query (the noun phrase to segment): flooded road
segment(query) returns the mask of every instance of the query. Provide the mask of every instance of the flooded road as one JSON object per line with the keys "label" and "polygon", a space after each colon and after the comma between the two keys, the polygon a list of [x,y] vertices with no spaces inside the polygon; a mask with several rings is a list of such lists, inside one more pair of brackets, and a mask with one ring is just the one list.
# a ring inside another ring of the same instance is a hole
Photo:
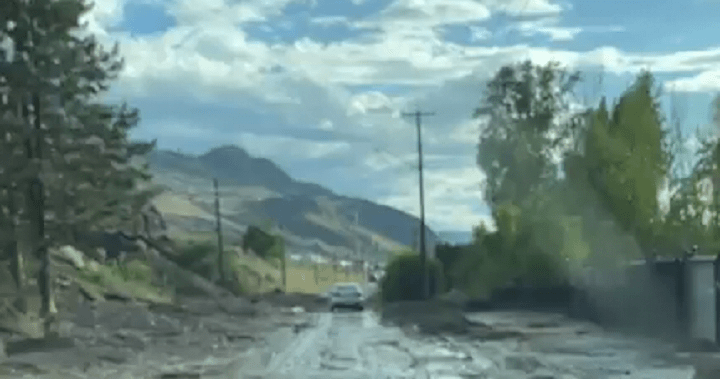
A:
{"label": "flooded road", "polygon": [[493,313],[469,315],[470,319],[498,327],[524,331],[526,337],[488,341],[483,341],[466,336],[408,336],[399,328],[381,325],[375,312],[312,313],[310,324],[301,331],[280,336],[263,350],[256,350],[256,367],[244,365],[237,368],[234,378],[253,379],[463,379],[477,378],[498,379],[693,379],[695,370],[687,365],[673,362],[667,349],[650,341],[638,341],[606,333],[589,324],[574,322],[560,317],[507,313]]}

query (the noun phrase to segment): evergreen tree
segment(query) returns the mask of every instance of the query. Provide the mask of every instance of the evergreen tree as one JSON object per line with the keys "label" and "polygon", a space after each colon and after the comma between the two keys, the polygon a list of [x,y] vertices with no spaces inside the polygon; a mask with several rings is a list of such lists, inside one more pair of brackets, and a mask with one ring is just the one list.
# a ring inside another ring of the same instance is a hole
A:
{"label": "evergreen tree", "polygon": [[[109,51],[85,31],[78,20],[91,8],[84,0],[7,0],[0,3],[0,38],[8,47],[0,55],[0,80],[2,121],[0,132],[4,134],[3,156],[2,166],[3,221],[23,219],[30,225],[29,240],[36,244],[32,250],[42,262],[39,278],[45,313],[52,313],[53,307],[51,294],[47,248],[71,242],[75,231],[95,227],[126,227],[137,223],[138,212],[157,191],[150,186],[147,166],[137,163],[138,159],[155,147],[153,143],[137,143],[130,141],[128,133],[138,122],[137,110],[125,106],[111,106],[100,103],[97,96],[107,90],[122,68],[117,45]],[[18,238],[19,234],[8,226],[6,230]]]}

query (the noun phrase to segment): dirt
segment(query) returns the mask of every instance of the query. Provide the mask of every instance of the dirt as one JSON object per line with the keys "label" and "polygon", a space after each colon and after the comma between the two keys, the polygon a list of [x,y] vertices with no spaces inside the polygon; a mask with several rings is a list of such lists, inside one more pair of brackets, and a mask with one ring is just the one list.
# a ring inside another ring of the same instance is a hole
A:
{"label": "dirt", "polygon": [[266,294],[254,296],[251,301],[258,302],[263,302],[278,307],[285,307],[289,308],[296,307],[301,307],[304,311],[311,312],[323,311],[327,310],[327,301],[316,294],[293,293],[271,292]]}
{"label": "dirt", "polygon": [[27,374],[37,378],[109,378],[114,377],[141,378],[187,378],[204,376],[223,371],[244,351],[260,343],[279,327],[302,325],[305,314],[262,302],[252,304],[248,299],[240,298],[228,299],[222,304],[203,298],[183,298],[175,305],[165,304],[149,305],[126,301],[105,301],[79,304],[75,312],[58,314],[64,334],[53,338],[31,339],[9,334],[0,335],[5,355],[0,355],[0,378],[19,378]]}
{"label": "dirt", "polygon": [[431,334],[446,333],[461,334],[483,329],[482,325],[475,324],[468,321],[465,316],[462,307],[451,304],[447,302],[435,300],[428,301],[404,301],[385,304],[382,306],[381,315],[383,322],[402,326],[416,326],[421,332]]}

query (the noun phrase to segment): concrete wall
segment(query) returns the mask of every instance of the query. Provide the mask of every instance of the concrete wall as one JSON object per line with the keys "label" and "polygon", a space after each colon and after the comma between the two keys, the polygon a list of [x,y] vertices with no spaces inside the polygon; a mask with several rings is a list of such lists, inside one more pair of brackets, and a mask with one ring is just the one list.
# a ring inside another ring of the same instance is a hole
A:
{"label": "concrete wall", "polygon": [[571,305],[571,313],[576,316],[589,319],[602,325],[612,326],[638,333],[684,341],[693,340],[703,340],[718,344],[718,321],[716,261],[714,257],[695,257],[687,259],[682,259],[647,261],[637,261],[615,270],[591,270],[575,282],[576,296]]}
{"label": "concrete wall", "polygon": [[714,261],[709,259],[703,260],[694,260],[688,261],[687,267],[688,293],[688,313],[689,319],[690,337],[695,340],[700,340],[716,342],[716,335],[718,312],[717,314],[715,279],[715,268]]}

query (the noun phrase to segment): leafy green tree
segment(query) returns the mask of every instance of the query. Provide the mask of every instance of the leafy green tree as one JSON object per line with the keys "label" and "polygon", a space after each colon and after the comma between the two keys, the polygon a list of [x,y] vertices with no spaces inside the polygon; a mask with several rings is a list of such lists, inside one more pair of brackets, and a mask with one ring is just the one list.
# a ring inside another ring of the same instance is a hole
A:
{"label": "leafy green tree", "polygon": [[669,156],[664,143],[663,116],[658,106],[653,77],[649,72],[643,72],[637,78],[634,84],[626,90],[610,113],[605,103],[604,99],[592,116],[590,130],[586,138],[584,168],[587,175],[587,180],[603,209],[609,213],[613,221],[624,231],[635,237],[644,245],[649,245],[661,218],[657,197],[663,182],[667,176],[669,164]]}
{"label": "leafy green tree", "polygon": [[502,67],[488,84],[484,100],[476,112],[476,117],[486,116],[486,123],[481,132],[478,159],[478,164],[486,175],[485,200],[490,205],[497,230],[494,234],[484,230],[478,230],[475,243],[460,260],[462,264],[455,268],[455,278],[472,292],[485,293],[514,280],[537,281],[543,279],[536,275],[538,269],[553,276],[560,270],[549,270],[539,263],[550,265],[562,261],[565,235],[562,214],[560,190],[561,177],[558,156],[574,147],[574,140],[584,120],[584,115],[576,112],[571,105],[573,90],[580,78],[579,73],[571,73],[554,63],[540,66],[527,62]]}
{"label": "leafy green tree", "polygon": [[[578,118],[573,117],[570,106],[570,99],[573,88],[579,79],[579,74],[566,71],[555,62],[541,67],[528,62],[502,67],[487,85],[485,97],[475,112],[475,117],[487,117],[487,122],[481,132],[479,147],[478,164],[486,175],[485,190],[485,200],[494,208],[507,201],[523,207],[535,200],[534,196],[546,183],[556,177],[557,169],[553,156],[570,139]],[[561,121],[561,116],[568,118]]]}

